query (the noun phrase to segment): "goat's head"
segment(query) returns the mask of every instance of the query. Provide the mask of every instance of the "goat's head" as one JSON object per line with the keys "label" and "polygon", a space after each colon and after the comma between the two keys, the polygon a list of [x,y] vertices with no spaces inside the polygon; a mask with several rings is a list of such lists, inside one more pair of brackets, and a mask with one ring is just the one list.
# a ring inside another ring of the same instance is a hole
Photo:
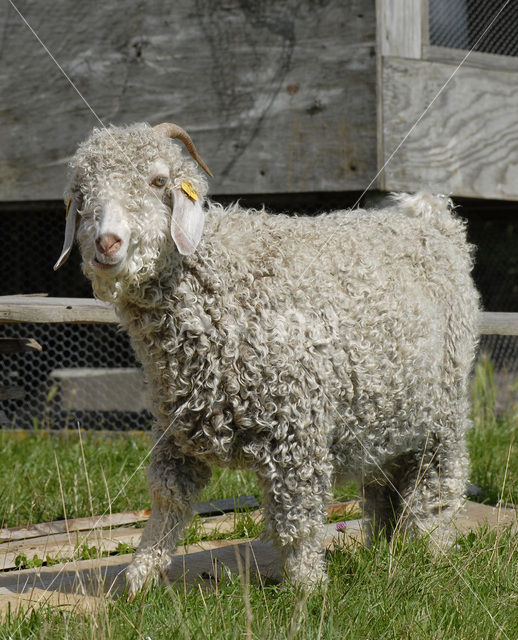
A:
{"label": "goat's head", "polygon": [[202,174],[193,162],[183,157],[179,147],[171,142],[171,137],[181,140],[197,163],[208,175],[212,175],[198,154],[188,134],[177,125],[165,123],[152,128],[145,124],[94,130],[92,134],[78,149],[71,162],[73,178],[65,194],[68,203],[65,237],[62,253],[54,268],[58,268],[67,260],[77,235],[83,260],[83,270],[92,282],[142,278],[152,273],[158,257],[168,250],[174,250],[173,243],[180,254],[188,255],[194,252],[201,237],[204,221],[203,200],[207,190],[206,182]]}

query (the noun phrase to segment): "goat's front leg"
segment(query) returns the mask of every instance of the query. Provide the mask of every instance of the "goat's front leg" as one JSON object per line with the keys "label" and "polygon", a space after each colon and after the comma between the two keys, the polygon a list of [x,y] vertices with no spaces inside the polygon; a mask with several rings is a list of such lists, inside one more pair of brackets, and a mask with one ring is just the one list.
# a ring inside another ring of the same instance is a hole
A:
{"label": "goat's front leg", "polygon": [[321,450],[319,459],[301,455],[296,464],[293,460],[285,460],[281,466],[277,467],[273,464],[266,470],[259,474],[265,493],[264,510],[267,528],[280,552],[285,574],[288,580],[310,589],[318,585],[326,576],[324,557],[324,525],[327,503],[330,497],[331,477],[331,466],[327,461],[326,450]]}
{"label": "goat's front leg", "polygon": [[152,501],[152,511],[143,533],[140,544],[126,572],[126,579],[130,599],[147,583],[161,576],[166,571],[179,538],[193,516],[192,506],[210,477],[210,469],[206,464],[190,457],[174,457],[175,453],[165,441],[157,445],[153,451],[148,469],[148,484]]}

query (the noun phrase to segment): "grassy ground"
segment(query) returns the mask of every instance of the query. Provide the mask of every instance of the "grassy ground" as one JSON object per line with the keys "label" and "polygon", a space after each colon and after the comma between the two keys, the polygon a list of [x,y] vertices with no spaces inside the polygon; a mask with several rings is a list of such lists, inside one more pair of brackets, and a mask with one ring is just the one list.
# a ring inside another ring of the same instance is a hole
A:
{"label": "grassy ground", "polygon": [[185,590],[181,587],[158,587],[128,603],[122,600],[107,602],[94,613],[82,614],[46,607],[26,617],[21,614],[8,616],[0,630],[0,637],[19,640],[52,638],[89,639],[111,638],[119,640],[138,638],[155,640],[176,638],[216,640],[249,638],[346,639],[486,639],[490,638],[511,639],[518,637],[518,599],[517,590],[518,546],[508,533],[498,536],[494,533],[482,531],[462,539],[458,547],[444,556],[433,558],[423,541],[409,541],[391,548],[381,540],[371,549],[334,551],[329,560],[329,580],[325,588],[309,596],[291,587],[250,583],[244,573],[215,588]]}
{"label": "grassy ground", "polygon": [[509,406],[506,412],[497,414],[494,409],[496,393],[492,364],[483,357],[476,367],[473,389],[473,416],[474,426],[468,437],[471,460],[471,481],[482,489],[482,495],[477,499],[495,505],[498,501],[518,506],[518,406]]}
{"label": "grassy ground", "polygon": [[[192,589],[157,587],[132,602],[108,601],[93,615],[44,607],[30,615],[10,614],[0,626],[0,638],[111,639],[229,638],[322,638],[359,639],[396,638],[429,639],[518,638],[518,541],[515,533],[481,530],[460,538],[455,548],[433,557],[423,541],[399,540],[392,546],[379,539],[371,549],[338,550],[329,556],[329,581],[321,591],[308,595],[292,587],[250,582],[244,574],[214,588]],[[2,453],[0,510],[4,526],[71,517],[103,513],[112,500],[112,512],[148,507],[144,470],[140,467],[149,447],[147,435],[125,434],[65,433],[59,435],[37,432],[22,436],[5,432],[0,433],[0,449]],[[477,368],[474,387],[474,426],[469,439],[472,462],[472,482],[483,489],[481,501],[518,504],[518,460],[517,451],[518,413],[514,408],[499,417],[493,410],[494,388],[490,364],[484,363]],[[258,493],[254,477],[248,473],[217,470],[203,499]],[[351,487],[337,490],[337,495],[350,496]],[[195,527],[188,534],[195,537]]]}

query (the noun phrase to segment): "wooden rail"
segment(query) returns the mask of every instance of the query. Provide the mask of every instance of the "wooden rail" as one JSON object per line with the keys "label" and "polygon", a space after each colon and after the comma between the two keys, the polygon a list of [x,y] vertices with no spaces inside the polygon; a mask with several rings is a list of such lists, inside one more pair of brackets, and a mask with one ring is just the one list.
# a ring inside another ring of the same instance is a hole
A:
{"label": "wooden rail", "polygon": [[484,335],[518,335],[518,313],[500,312],[482,312],[479,323],[480,333]]}
{"label": "wooden rail", "polygon": [[[0,296],[0,323],[21,323],[25,322],[40,323],[91,323],[114,324],[118,322],[115,312],[109,304],[94,299],[72,298],[57,298],[41,296]],[[488,335],[518,335],[518,313],[494,312],[481,312],[479,325],[481,334]]]}
{"label": "wooden rail", "polygon": [[0,323],[22,323],[26,322],[37,323],[102,323],[114,324],[118,322],[116,315],[111,305],[94,299],[84,298],[60,298],[41,296],[32,296],[17,295],[13,296],[0,296]]}

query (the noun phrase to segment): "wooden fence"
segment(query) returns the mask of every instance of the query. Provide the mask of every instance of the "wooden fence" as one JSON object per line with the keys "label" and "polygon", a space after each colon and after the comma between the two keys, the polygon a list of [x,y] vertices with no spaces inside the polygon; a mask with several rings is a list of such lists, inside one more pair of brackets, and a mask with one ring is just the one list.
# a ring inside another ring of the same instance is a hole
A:
{"label": "wooden fence", "polygon": [[[52,297],[16,295],[17,296],[0,296],[0,323],[82,323],[115,324],[119,323],[111,305],[94,299],[72,298],[56,298]],[[480,316],[480,333],[486,335],[518,335],[518,313],[496,312],[482,312]]]}
{"label": "wooden fence", "polygon": [[[86,367],[52,369],[49,373],[49,378],[61,391],[59,405],[66,411],[77,410],[100,411],[127,411],[140,412],[150,407],[146,388],[141,370],[133,367],[122,368]],[[38,295],[34,296],[16,295],[14,296],[0,296],[0,324],[5,323],[76,323],[117,324],[118,320],[111,305],[94,299],[72,298],[55,298]],[[518,313],[482,312],[480,318],[480,334],[518,335]],[[32,351],[39,352],[43,348],[32,338],[3,338],[0,326],[0,355]],[[27,391],[21,384],[0,387],[0,401],[25,399]],[[106,393],[106,389],[117,388],[117,393]]]}

